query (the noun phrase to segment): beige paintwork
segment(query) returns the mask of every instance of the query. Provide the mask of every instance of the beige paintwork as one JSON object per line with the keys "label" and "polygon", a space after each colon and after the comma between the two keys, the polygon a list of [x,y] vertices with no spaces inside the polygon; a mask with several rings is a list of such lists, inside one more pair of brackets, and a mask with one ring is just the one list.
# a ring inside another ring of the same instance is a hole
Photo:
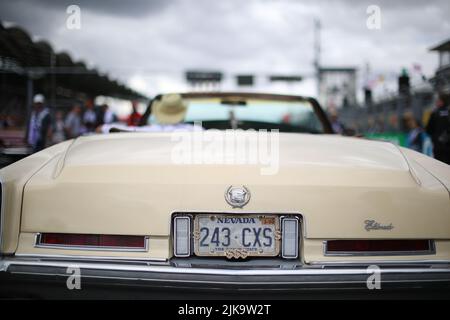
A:
{"label": "beige paintwork", "polygon": [[29,179],[50,160],[55,157],[63,155],[71,141],[68,141],[46,149],[42,151],[17,162],[12,165],[0,170],[0,180],[2,184],[3,192],[2,222],[3,230],[0,251],[8,253],[13,253],[16,249],[18,241],[18,237],[20,226],[22,203],[22,199],[24,186]]}
{"label": "beige paintwork", "polygon": [[[170,258],[170,217],[173,212],[206,212],[255,213],[262,212],[279,214],[297,213],[302,215],[305,260],[334,260],[323,256],[322,240],[342,238],[346,239],[357,238],[383,239],[417,238],[441,240],[436,257],[450,259],[450,249],[447,241],[450,237],[450,201],[449,197],[450,167],[437,161],[387,143],[334,136],[298,134],[280,134],[279,172],[274,175],[261,175],[261,165],[205,164],[178,165],[173,163],[171,157],[175,144],[170,134],[148,133],[132,133],[78,138],[73,144],[67,142],[35,155],[0,171],[0,176],[6,187],[5,219],[8,230],[4,235],[3,251],[16,251],[19,227],[21,195],[24,187],[18,254],[48,254],[125,256],[121,253],[64,250],[33,248],[34,235],[39,232],[54,232],[147,235],[156,240],[148,253],[128,253],[126,257]],[[224,192],[231,185],[246,185],[251,191],[251,200],[244,209],[232,209],[224,200]],[[393,230],[380,230],[367,232],[364,228],[364,221],[370,219],[395,226]]]}

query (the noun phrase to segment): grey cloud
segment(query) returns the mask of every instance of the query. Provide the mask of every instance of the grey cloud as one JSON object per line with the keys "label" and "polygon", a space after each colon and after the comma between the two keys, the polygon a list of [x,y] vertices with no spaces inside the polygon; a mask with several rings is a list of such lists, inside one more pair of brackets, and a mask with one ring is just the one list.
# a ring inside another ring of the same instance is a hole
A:
{"label": "grey cloud", "polygon": [[[422,63],[426,72],[430,75],[436,63],[436,57],[426,49],[448,37],[450,32],[450,9],[448,1],[440,0],[425,1],[415,0],[404,1],[370,0],[355,1],[335,0],[300,1],[294,0],[210,0],[106,1],[42,1],[19,0],[0,3],[0,19],[17,22],[32,33],[46,38],[59,49],[69,50],[74,56],[84,58],[123,80],[135,74],[152,77],[161,71],[169,75],[180,74],[186,69],[199,67],[219,69],[230,72],[285,72],[311,74],[313,57],[313,19],[317,17],[322,20],[322,62],[327,65],[354,65],[361,68],[368,62],[379,72],[396,72],[403,66],[418,62]],[[65,6],[69,4],[79,4],[82,9],[82,30],[72,31],[64,28]],[[382,11],[382,30],[372,31],[366,28],[366,7],[373,4],[379,5]]]}
{"label": "grey cloud", "polygon": [[64,11],[70,5],[78,5],[83,10],[95,12],[98,14],[108,14],[118,16],[132,16],[137,17],[146,16],[146,15],[159,12],[174,3],[174,0],[133,0],[131,1],[121,0],[45,0],[16,0],[10,2],[24,2],[35,7],[39,7],[47,9]]}

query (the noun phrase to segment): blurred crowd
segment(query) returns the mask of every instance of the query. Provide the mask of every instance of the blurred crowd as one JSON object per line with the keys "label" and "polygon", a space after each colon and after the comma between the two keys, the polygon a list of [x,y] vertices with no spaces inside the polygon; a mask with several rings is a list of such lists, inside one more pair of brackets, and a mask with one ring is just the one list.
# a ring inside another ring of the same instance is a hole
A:
{"label": "blurred crowd", "polygon": [[[41,94],[36,94],[33,99],[33,110],[27,126],[27,143],[36,152],[50,145],[91,133],[109,131],[109,125],[120,121],[107,104],[95,106],[91,99],[83,103],[79,102],[74,103],[70,111],[66,115],[61,111],[56,111],[53,116],[45,102],[45,97]],[[406,136],[405,146],[435,158],[450,165],[450,95],[441,93],[436,101],[436,105],[427,122],[426,126],[422,125],[421,120],[416,118],[409,112],[403,114],[403,126]],[[155,112],[160,111],[156,114],[159,123],[173,125],[182,120],[186,107],[182,105],[180,97],[172,97],[168,94],[167,101],[163,101],[162,108],[155,108]],[[130,127],[137,127],[143,124],[141,120],[149,116],[148,114],[141,115],[138,111],[138,101],[131,101],[131,108],[125,124]],[[346,135],[356,135],[355,131],[347,127],[339,119],[337,112],[333,111],[329,114],[330,122],[335,133]],[[180,118],[167,122],[168,117],[173,117],[179,113]],[[180,106],[175,113],[169,108],[174,106]],[[164,106],[169,107],[167,114],[164,114]],[[172,103],[169,99],[175,99]],[[148,107],[147,112],[152,109]]]}
{"label": "blurred crowd", "polygon": [[[406,147],[433,157],[450,165],[450,95],[441,93],[436,101],[436,105],[425,123],[420,119],[414,116],[413,112],[405,112],[402,117],[401,122],[401,127],[406,139],[405,144]],[[329,113],[330,122],[335,133],[346,135],[356,135],[355,130],[345,125],[339,118],[337,111],[334,110]],[[379,121],[374,123],[369,129],[367,134],[381,133],[385,132],[383,124]],[[398,121],[395,117],[393,121]]]}
{"label": "blurred crowd", "polygon": [[[33,99],[33,109],[27,126],[26,137],[28,145],[36,152],[41,150],[50,145],[54,144],[83,135],[94,133],[102,126],[106,124],[110,124],[119,121],[116,115],[106,103],[96,107],[91,99],[84,102],[75,102],[67,114],[59,110],[52,114],[46,104],[45,97],[41,94],[36,94]],[[127,125],[132,126],[138,126],[142,116],[138,111],[138,105],[137,101],[131,101],[131,112],[127,119]]]}

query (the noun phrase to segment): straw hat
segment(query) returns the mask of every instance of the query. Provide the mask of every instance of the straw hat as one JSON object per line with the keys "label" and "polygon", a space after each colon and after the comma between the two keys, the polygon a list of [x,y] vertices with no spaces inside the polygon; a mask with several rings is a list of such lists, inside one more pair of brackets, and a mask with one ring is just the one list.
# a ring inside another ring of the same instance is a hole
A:
{"label": "straw hat", "polygon": [[176,124],[181,122],[184,120],[187,110],[187,105],[182,99],[181,95],[177,94],[168,94],[163,96],[162,96],[161,100],[156,100],[152,108],[152,112],[155,116],[158,123],[161,124]]}

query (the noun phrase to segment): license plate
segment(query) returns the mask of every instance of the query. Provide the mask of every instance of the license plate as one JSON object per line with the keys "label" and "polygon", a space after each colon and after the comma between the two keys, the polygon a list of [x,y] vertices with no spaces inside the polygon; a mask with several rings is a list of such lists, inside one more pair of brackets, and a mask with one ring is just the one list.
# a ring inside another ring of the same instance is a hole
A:
{"label": "license plate", "polygon": [[202,214],[195,216],[194,222],[194,251],[197,256],[223,256],[232,259],[245,258],[251,256],[260,256],[271,257],[279,255],[281,235],[278,216],[268,215],[220,215]]}

